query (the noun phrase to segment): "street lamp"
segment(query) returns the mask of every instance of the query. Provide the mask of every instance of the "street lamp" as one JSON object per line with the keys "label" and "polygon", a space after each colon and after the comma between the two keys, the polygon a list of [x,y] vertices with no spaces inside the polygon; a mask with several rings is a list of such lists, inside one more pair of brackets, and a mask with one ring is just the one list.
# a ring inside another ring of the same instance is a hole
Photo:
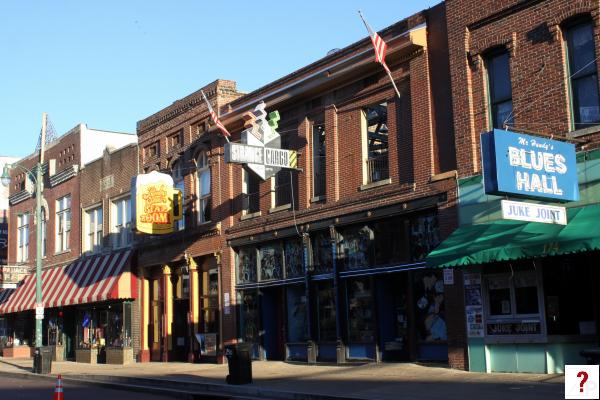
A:
{"label": "street lamp", "polygon": [[37,309],[42,306],[42,211],[43,169],[47,114],[43,112],[42,121],[42,128],[40,144],[40,155],[34,172],[18,164],[5,164],[2,175],[0,178],[2,185],[6,187],[10,185],[10,169],[14,168],[18,168],[26,172],[29,177],[34,180],[36,197],[36,292],[36,312],[35,335],[35,346],[38,353],[42,345],[42,331],[43,313],[39,316]]}

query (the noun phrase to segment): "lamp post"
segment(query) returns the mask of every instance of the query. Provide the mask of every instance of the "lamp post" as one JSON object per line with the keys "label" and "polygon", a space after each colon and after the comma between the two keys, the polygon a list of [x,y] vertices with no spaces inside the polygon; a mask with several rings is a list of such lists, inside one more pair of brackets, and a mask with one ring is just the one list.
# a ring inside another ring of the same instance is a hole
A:
{"label": "lamp post", "polygon": [[42,121],[42,128],[40,144],[40,152],[39,159],[34,172],[18,164],[5,164],[1,178],[0,178],[2,185],[9,186],[11,180],[9,171],[13,168],[19,168],[26,172],[31,179],[34,180],[36,197],[36,210],[35,214],[36,218],[36,312],[35,335],[35,346],[38,351],[42,346],[42,330],[43,314],[38,317],[37,308],[42,305],[42,226],[42,202],[43,180],[43,174],[42,170],[44,161],[44,154],[46,130],[47,114],[43,112]]}

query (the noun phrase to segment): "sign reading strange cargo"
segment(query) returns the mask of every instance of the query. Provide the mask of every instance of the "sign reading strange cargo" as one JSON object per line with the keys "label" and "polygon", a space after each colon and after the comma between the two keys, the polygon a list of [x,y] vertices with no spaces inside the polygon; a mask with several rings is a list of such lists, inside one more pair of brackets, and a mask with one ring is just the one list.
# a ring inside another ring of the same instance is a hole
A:
{"label": "sign reading strange cargo", "polygon": [[273,176],[283,168],[295,169],[297,165],[297,151],[281,149],[281,138],[277,131],[279,116],[277,111],[269,113],[268,118],[265,109],[265,103],[261,102],[255,107],[254,111],[244,114],[245,128],[241,135],[241,143],[226,143],[225,148],[225,162],[244,164],[246,168],[250,170],[264,180]]}
{"label": "sign reading strange cargo", "polygon": [[547,199],[555,199],[561,201],[579,201],[579,192],[576,162],[575,145],[550,139],[496,129],[481,135],[481,147],[485,192],[489,194],[504,194]]}

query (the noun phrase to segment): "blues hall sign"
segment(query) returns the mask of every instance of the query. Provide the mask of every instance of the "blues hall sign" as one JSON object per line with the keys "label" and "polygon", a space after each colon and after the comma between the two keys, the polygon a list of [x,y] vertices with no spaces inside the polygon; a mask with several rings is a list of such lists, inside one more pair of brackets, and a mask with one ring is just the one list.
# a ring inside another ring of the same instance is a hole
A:
{"label": "blues hall sign", "polygon": [[510,195],[565,201],[579,201],[579,193],[575,149],[575,145],[550,139],[496,129],[481,135],[481,147],[485,192],[489,194]]}

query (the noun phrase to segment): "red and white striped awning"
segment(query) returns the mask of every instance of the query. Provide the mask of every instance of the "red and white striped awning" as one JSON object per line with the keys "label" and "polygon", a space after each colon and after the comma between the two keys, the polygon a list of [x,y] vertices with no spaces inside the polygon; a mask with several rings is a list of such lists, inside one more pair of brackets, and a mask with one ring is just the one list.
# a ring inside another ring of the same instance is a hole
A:
{"label": "red and white striped awning", "polygon": [[[42,296],[44,308],[49,308],[89,303],[117,299],[133,298],[136,292],[132,289],[133,281],[131,275],[129,261],[131,254],[131,250],[126,250],[107,254],[81,258],[66,266],[44,270],[42,274]],[[0,313],[5,314],[35,309],[36,285],[35,273],[26,277],[17,288],[9,296],[5,303],[0,303]]]}
{"label": "red and white striped awning", "polygon": [[10,296],[14,293],[16,289],[0,289],[0,310],[2,310],[3,305],[9,300]]}

